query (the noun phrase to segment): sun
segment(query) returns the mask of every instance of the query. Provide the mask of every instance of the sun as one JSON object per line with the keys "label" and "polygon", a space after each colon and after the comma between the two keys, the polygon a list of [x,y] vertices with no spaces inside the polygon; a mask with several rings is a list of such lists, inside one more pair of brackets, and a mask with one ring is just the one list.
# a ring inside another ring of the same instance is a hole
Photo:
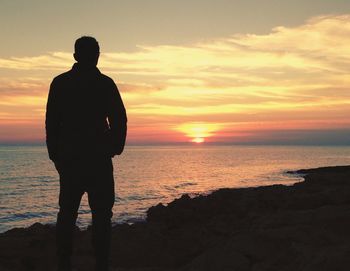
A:
{"label": "sun", "polygon": [[207,139],[211,137],[219,130],[221,125],[216,123],[200,122],[187,122],[189,123],[184,123],[176,127],[175,129],[182,132],[188,137],[191,142],[196,143],[204,143]]}
{"label": "sun", "polygon": [[205,138],[197,137],[191,140],[191,141],[198,144],[201,143],[202,143],[206,140],[203,139]]}

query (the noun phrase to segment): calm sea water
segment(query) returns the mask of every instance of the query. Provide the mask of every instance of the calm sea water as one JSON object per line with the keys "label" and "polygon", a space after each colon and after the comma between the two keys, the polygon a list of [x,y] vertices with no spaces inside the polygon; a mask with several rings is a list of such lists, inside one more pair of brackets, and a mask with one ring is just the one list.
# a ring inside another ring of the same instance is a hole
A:
{"label": "calm sea water", "polygon": [[[185,193],[196,194],[209,192],[219,188],[228,187],[240,187],[257,186],[273,184],[291,184],[300,180],[300,178],[284,173],[288,170],[336,165],[350,165],[350,147],[260,146],[151,146],[134,146],[126,148],[122,156],[113,159],[114,166],[116,198],[113,221],[117,223],[126,222],[130,223],[144,219],[146,210],[151,206],[160,203],[167,203]],[[45,146],[0,146],[0,233],[11,228],[28,226],[36,222],[54,223],[58,209],[58,175],[48,158]],[[86,195],[84,194],[79,212],[78,225],[84,228],[92,222]]]}

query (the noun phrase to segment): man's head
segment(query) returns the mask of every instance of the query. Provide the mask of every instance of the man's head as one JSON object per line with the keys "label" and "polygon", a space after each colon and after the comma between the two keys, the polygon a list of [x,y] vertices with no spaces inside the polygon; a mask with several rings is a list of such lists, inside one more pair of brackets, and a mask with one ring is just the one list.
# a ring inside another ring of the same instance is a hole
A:
{"label": "man's head", "polygon": [[82,65],[92,67],[90,66],[95,66],[97,65],[100,52],[99,51],[99,45],[95,38],[88,36],[83,36],[76,40],[75,45],[75,50],[74,57],[77,62]]}

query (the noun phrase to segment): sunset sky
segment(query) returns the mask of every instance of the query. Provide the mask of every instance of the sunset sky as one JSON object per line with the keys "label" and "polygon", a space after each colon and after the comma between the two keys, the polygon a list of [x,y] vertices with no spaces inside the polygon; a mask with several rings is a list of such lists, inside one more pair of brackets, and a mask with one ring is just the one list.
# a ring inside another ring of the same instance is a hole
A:
{"label": "sunset sky", "polygon": [[0,50],[0,143],[23,142],[45,142],[44,123],[46,100],[50,83],[53,77],[70,69],[74,61],[72,54],[75,39],[83,35],[92,35],[100,42],[101,54],[98,68],[116,81],[126,106],[129,120],[128,144],[156,144],[186,142],[209,142],[245,144],[350,144],[350,0],[296,0],[292,1],[266,0],[188,0],[62,1],[14,0],[1,2],[0,9],[1,39]]}

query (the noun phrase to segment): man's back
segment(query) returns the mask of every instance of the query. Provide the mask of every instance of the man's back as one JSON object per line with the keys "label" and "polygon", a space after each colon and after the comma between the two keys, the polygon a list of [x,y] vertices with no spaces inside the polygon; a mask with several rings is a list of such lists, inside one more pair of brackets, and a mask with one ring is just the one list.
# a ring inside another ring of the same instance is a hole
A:
{"label": "man's back", "polygon": [[50,158],[61,160],[80,158],[97,158],[101,156],[120,154],[124,146],[126,130],[126,115],[124,106],[117,88],[112,79],[102,74],[96,67],[90,68],[85,68],[76,63],[71,70],[56,77],[53,81],[51,85],[47,109],[47,117],[46,121],[48,137],[48,142]]}

